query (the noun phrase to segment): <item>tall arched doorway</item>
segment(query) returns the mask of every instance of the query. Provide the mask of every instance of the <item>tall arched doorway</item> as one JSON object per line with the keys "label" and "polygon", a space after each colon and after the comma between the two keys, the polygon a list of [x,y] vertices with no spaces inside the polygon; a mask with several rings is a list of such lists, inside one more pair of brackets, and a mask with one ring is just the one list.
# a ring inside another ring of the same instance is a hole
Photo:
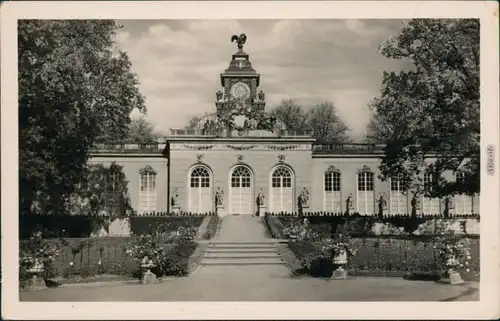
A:
{"label": "tall arched doorway", "polygon": [[195,213],[205,213],[209,212],[213,210],[212,184],[211,173],[207,167],[198,165],[193,168],[192,169],[189,176],[189,188],[188,211]]}
{"label": "tall arched doorway", "polygon": [[252,214],[253,204],[253,176],[251,170],[247,167],[243,165],[239,165],[230,170],[230,179],[229,212],[233,214]]}
{"label": "tall arched doorway", "polygon": [[286,166],[278,166],[273,170],[271,175],[270,208],[270,212],[293,212],[294,208],[293,174],[291,170]]}

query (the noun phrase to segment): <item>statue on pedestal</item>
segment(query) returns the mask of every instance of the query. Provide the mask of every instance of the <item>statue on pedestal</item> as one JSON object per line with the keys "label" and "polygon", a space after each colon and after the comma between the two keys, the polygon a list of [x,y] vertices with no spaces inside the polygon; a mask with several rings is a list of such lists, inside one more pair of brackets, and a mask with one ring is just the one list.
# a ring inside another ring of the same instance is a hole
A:
{"label": "statue on pedestal", "polygon": [[179,199],[178,188],[175,188],[173,194],[171,198],[171,203],[172,207],[179,207]]}
{"label": "statue on pedestal", "polygon": [[309,197],[310,195],[306,187],[304,187],[301,192],[299,196],[299,201],[301,209],[302,208],[308,207]]}
{"label": "statue on pedestal", "polygon": [[384,193],[382,193],[379,198],[378,201],[378,214],[381,218],[385,212],[383,211],[387,209],[387,201]]}
{"label": "statue on pedestal", "polygon": [[215,196],[216,206],[218,207],[222,207],[223,205],[223,197],[224,193],[222,189],[219,187],[218,186]]}
{"label": "statue on pedestal", "polygon": [[452,196],[446,196],[445,200],[444,201],[445,208],[444,210],[444,214],[447,218],[448,217],[452,214],[454,207],[454,197]]}
{"label": "statue on pedestal", "polygon": [[264,194],[262,189],[261,189],[257,197],[257,203],[259,207],[264,206],[265,198]]}
{"label": "statue on pedestal", "polygon": [[412,216],[416,216],[417,214],[417,212],[420,208],[420,197],[419,193],[415,192],[413,195],[411,202],[411,214]]}
{"label": "statue on pedestal", "polygon": [[353,207],[354,209],[353,205],[352,194],[349,194],[349,195],[346,200],[346,213],[348,214],[352,214],[353,212]]}

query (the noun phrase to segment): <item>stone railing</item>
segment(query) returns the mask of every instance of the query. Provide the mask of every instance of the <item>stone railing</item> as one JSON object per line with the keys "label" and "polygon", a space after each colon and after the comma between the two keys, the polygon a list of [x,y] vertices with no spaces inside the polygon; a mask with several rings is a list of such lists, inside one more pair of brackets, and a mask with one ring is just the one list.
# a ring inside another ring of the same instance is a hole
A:
{"label": "stone railing", "polygon": [[311,137],[313,132],[305,131],[291,131],[281,130],[273,132],[262,130],[252,130],[241,132],[234,130],[230,133],[226,131],[220,133],[215,133],[212,131],[206,131],[206,132],[202,129],[177,129],[173,128],[175,129],[170,129],[169,134],[170,137],[194,137],[198,136],[209,137],[271,137]]}
{"label": "stone railing", "polygon": [[313,154],[326,154],[347,153],[367,153],[382,152],[385,146],[381,144],[374,144],[352,143],[347,144],[343,144],[313,145]]}
{"label": "stone railing", "polygon": [[94,146],[90,151],[99,152],[109,151],[120,152],[132,152],[136,151],[147,152],[161,152],[165,149],[166,145],[165,143],[152,142],[150,143],[99,143]]}

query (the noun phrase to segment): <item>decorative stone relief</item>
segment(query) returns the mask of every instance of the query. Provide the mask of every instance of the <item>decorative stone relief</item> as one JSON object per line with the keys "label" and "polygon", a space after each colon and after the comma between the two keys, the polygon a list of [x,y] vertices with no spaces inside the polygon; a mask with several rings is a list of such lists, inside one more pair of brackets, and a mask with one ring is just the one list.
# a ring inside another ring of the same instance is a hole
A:
{"label": "decorative stone relief", "polygon": [[237,161],[240,163],[242,163],[244,160],[244,156],[242,155],[238,155],[237,157]]}
{"label": "decorative stone relief", "polygon": [[197,162],[199,163],[203,162],[204,155],[202,154],[197,154]]}
{"label": "decorative stone relief", "polygon": [[360,169],[358,169],[357,173],[368,172],[372,172],[371,168],[366,165],[365,165]]}
{"label": "decorative stone relief", "polygon": [[341,171],[334,166],[335,165],[331,165],[327,168],[326,172],[329,173],[339,172]]}
{"label": "decorative stone relief", "polygon": [[193,145],[183,144],[184,148],[194,150],[209,150],[213,148],[215,146],[213,145]]}
{"label": "decorative stone relief", "polygon": [[267,145],[267,148],[273,150],[278,150],[282,151],[287,150],[293,150],[298,148],[300,146],[296,145],[289,145],[285,146],[275,145]]}
{"label": "decorative stone relief", "polygon": [[254,148],[258,145],[226,145],[226,147],[235,150],[249,150]]}
{"label": "decorative stone relief", "polygon": [[146,165],[146,166],[140,169],[139,172],[141,174],[147,173],[151,173],[155,174],[157,173],[150,165]]}
{"label": "decorative stone relief", "polygon": [[278,155],[278,162],[282,164],[285,162],[285,155]]}

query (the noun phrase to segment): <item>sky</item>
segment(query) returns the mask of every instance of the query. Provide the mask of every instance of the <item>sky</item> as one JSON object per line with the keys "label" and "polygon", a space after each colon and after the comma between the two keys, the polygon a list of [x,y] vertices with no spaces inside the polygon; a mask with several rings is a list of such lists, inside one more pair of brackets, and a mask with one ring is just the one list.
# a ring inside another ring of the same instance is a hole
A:
{"label": "sky", "polygon": [[120,49],[127,52],[132,63],[132,71],[138,74],[141,91],[146,98],[147,120],[162,134],[167,135],[169,128],[182,128],[193,117],[215,112],[215,92],[220,89],[220,74],[228,67],[232,54],[237,51],[236,43],[231,43],[230,39],[233,34],[245,33],[248,37],[243,50],[249,54],[252,65],[261,75],[260,87],[266,94],[266,110],[270,109],[284,99],[292,99],[306,107],[322,101],[330,101],[334,103],[341,118],[350,128],[349,135],[355,140],[361,140],[364,136],[370,116],[368,105],[371,99],[379,95],[383,71],[397,71],[409,68],[408,61],[388,59],[381,55],[377,47],[400,32],[403,21],[399,20],[123,20],[118,22],[123,26],[118,32],[116,38]]}

